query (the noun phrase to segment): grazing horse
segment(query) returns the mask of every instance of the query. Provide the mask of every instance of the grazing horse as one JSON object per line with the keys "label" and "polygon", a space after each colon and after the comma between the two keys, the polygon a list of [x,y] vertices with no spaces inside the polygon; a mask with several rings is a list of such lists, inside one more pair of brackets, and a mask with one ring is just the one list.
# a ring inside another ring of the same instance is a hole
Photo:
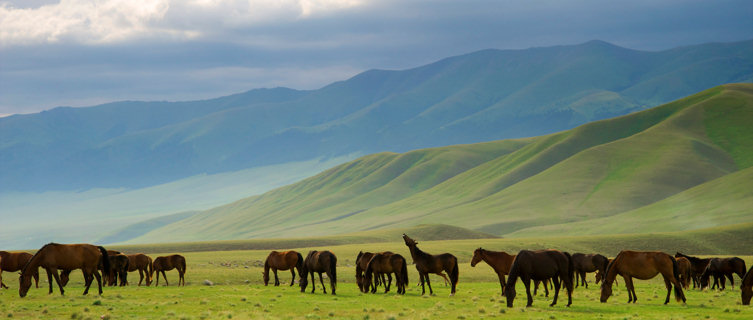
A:
{"label": "grazing horse", "polygon": [[571,255],[575,270],[575,287],[577,288],[580,284],[588,288],[588,283],[586,279],[586,273],[595,272],[599,271],[604,273],[608,264],[608,259],[604,256],[600,254],[593,254],[575,253]]}
{"label": "grazing horse", "polygon": [[86,295],[95,276],[98,282],[99,295],[102,294],[102,280],[97,270],[99,262],[103,260],[105,270],[110,270],[109,261],[106,250],[102,247],[88,244],[66,244],[48,243],[37,251],[22,269],[19,279],[20,284],[19,291],[20,297],[25,297],[31,284],[31,278],[33,271],[40,267],[44,268],[47,273],[50,292],[52,294],[52,280],[53,276],[58,284],[61,294],[65,293],[58,274],[58,269],[66,270],[81,269],[84,274],[86,285],[83,295]]}
{"label": "grazing horse", "polygon": [[684,289],[689,289],[690,284],[692,276],[691,274],[692,270],[692,265],[688,259],[684,257],[677,257],[676,260],[678,265],[679,273],[678,279],[682,284]]}
{"label": "grazing horse", "polygon": [[422,290],[422,295],[425,294],[424,280],[429,287],[430,292],[433,296],[433,291],[430,284],[429,273],[434,273],[439,274],[444,271],[445,271],[449,274],[451,282],[451,292],[450,296],[454,295],[456,291],[456,287],[459,279],[459,271],[457,259],[454,255],[447,253],[436,255],[431,255],[420,250],[417,246],[418,243],[403,233],[403,238],[406,245],[409,249],[413,260],[419,273]]}
{"label": "grazing horse", "polygon": [[322,273],[326,273],[330,280],[331,292],[332,296],[336,294],[336,267],[337,257],[330,251],[310,251],[304,261],[300,278],[299,285],[301,289],[301,292],[304,292],[308,284],[308,274],[311,273],[311,279],[312,289],[311,293],[315,293],[315,284],[314,273],[318,273],[320,281],[322,285],[323,291],[326,295],[326,288],[323,282]]}
{"label": "grazing horse", "polygon": [[[710,276],[714,276],[714,284],[712,285],[712,289],[717,288],[721,290],[725,290],[725,276],[730,280],[731,285],[734,285],[733,274],[737,274],[741,278],[743,278],[746,270],[745,262],[741,259],[737,257],[732,257],[730,258],[712,258],[709,262],[706,269],[701,276],[701,287],[702,289],[708,286]],[[719,281],[721,278],[721,287]]]}
{"label": "grazing horse", "polygon": [[[516,295],[515,285],[519,277],[526,288],[527,298],[527,307],[532,306],[533,300],[530,290],[530,284],[531,280],[546,280],[552,278],[555,291],[553,301],[549,306],[554,306],[557,302],[559,292],[561,283],[564,285],[568,295],[568,306],[572,305],[572,298],[574,271],[573,263],[571,257],[567,252],[563,252],[556,250],[540,250],[536,251],[522,250],[517,254],[513,262],[505,288],[505,294],[508,307],[513,307],[513,302]],[[560,281],[556,281],[558,277]]]}
{"label": "grazing horse", "polygon": [[272,269],[275,277],[275,286],[279,286],[280,282],[277,274],[277,270],[290,270],[292,275],[290,286],[293,286],[297,270],[299,275],[301,274],[301,270],[303,263],[303,258],[301,254],[295,251],[283,251],[285,252],[271,251],[267,258],[264,265],[263,278],[265,286],[267,286],[269,281],[269,270]]}
{"label": "grazing horse", "polygon": [[117,254],[108,256],[110,263],[110,268],[108,272],[103,271],[103,275],[107,273],[107,280],[108,286],[115,286],[113,285],[125,286],[127,283],[127,273],[130,266],[130,261],[128,257],[123,254],[119,253]]}
{"label": "grazing horse", "polygon": [[[0,251],[0,287],[7,289],[9,288],[2,282],[2,271],[15,272],[21,270],[28,262],[31,259],[32,255],[28,253],[24,252],[17,252],[17,253],[5,251]],[[35,281],[36,288],[39,288],[38,284],[39,278],[38,268],[34,270],[32,275]]]}
{"label": "grazing horse", "polygon": [[485,262],[490,266],[491,266],[498,276],[502,294],[504,296],[505,282],[506,282],[505,277],[510,271],[513,262],[516,256],[502,251],[489,251],[480,247],[475,250],[471,262],[471,267],[473,267],[481,261]]}
{"label": "grazing horse", "polygon": [[[155,258],[152,264],[152,268],[151,272],[153,272],[157,274],[155,286],[158,286],[159,277],[160,271],[165,281],[165,285],[168,286],[168,281],[165,274],[165,271],[169,271],[173,269],[177,270],[179,274],[178,286],[182,285],[185,286],[185,282],[184,275],[186,271],[186,263],[185,259],[182,255],[174,254],[175,255],[162,256]],[[150,279],[152,275],[150,272]]]}
{"label": "grazing horse", "polygon": [[709,258],[701,258],[685,255],[677,251],[674,258],[683,257],[689,260],[691,264],[691,276],[693,284],[693,288],[701,288],[701,277],[711,259]]}
{"label": "grazing horse", "polygon": [[[396,284],[398,288],[398,294],[405,294],[408,278],[407,265],[406,261],[401,255],[389,252],[385,253],[375,253],[368,263],[365,272],[364,279],[364,283],[371,283],[373,274],[388,274],[395,273]],[[385,293],[389,292],[389,286],[385,286]],[[372,293],[376,293],[376,286],[373,286]]]}
{"label": "grazing horse", "polygon": [[138,286],[141,286],[146,274],[146,286],[149,286],[151,284],[152,262],[152,258],[146,255],[141,253],[126,255],[129,259],[128,272],[139,271],[140,279]]}
{"label": "grazing horse", "polygon": [[[369,262],[374,255],[374,253],[369,252],[365,252],[359,251],[356,260],[356,282],[359,287],[360,291],[367,293],[373,285],[374,289],[381,283],[385,285],[387,292],[391,284],[392,278],[391,274],[387,274],[387,279],[385,282],[385,275],[381,273],[377,273],[374,279],[373,284],[371,282],[367,283],[365,281],[365,271],[367,267]],[[392,254],[392,252],[386,251],[381,253],[387,253]]]}
{"label": "grazing horse", "polygon": [[741,289],[742,305],[750,305],[751,297],[753,297],[753,265],[745,275],[742,280]]}
{"label": "grazing horse", "polygon": [[634,277],[638,279],[645,280],[653,278],[658,274],[662,275],[668,291],[664,304],[669,302],[670,294],[674,285],[675,298],[678,301],[682,300],[684,304],[686,300],[682,290],[682,286],[677,278],[679,275],[679,268],[675,258],[668,254],[656,251],[635,251],[623,250],[609,263],[601,288],[601,293],[600,302],[605,303],[612,293],[612,283],[617,275],[621,275],[624,279],[629,296],[628,303],[635,303],[637,299],[632,279]]}

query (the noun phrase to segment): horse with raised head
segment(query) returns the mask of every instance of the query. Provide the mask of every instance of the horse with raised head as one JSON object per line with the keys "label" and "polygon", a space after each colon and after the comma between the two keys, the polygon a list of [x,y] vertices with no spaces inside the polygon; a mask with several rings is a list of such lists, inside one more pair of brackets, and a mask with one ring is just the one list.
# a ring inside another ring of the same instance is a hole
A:
{"label": "horse with raised head", "polygon": [[704,272],[707,266],[711,259],[712,258],[700,258],[683,254],[677,251],[674,258],[683,257],[688,259],[691,264],[691,277],[693,284],[693,288],[701,288],[701,276]]}
{"label": "horse with raised head", "polygon": [[331,292],[332,296],[336,294],[336,269],[337,257],[330,251],[316,251],[312,250],[308,254],[303,263],[299,284],[301,292],[305,292],[305,290],[308,285],[308,274],[311,273],[311,279],[312,289],[311,293],[315,293],[315,284],[314,273],[318,273],[323,292],[326,294],[326,287],[323,282],[322,273],[326,273],[330,280]]}
{"label": "horse with raised head", "polygon": [[568,253],[556,250],[540,250],[536,251],[522,250],[517,254],[513,262],[505,288],[505,294],[508,307],[513,307],[513,302],[516,296],[515,285],[519,277],[526,288],[527,298],[527,307],[532,306],[533,300],[530,289],[531,280],[542,280],[552,279],[555,291],[553,301],[549,306],[554,306],[557,302],[559,292],[561,283],[563,284],[568,294],[568,306],[572,305],[572,295],[573,287],[574,269],[571,257]]}
{"label": "horse with raised head", "polygon": [[85,282],[86,287],[83,294],[86,295],[94,278],[98,281],[99,294],[102,295],[102,280],[98,271],[97,271],[100,261],[103,261],[105,270],[109,270],[109,261],[106,250],[102,247],[89,244],[66,244],[48,243],[37,251],[22,269],[19,279],[19,296],[25,297],[31,284],[31,278],[34,270],[40,267],[45,269],[48,275],[49,291],[52,294],[52,280],[53,276],[58,284],[61,295],[65,293],[58,274],[58,269],[67,270],[81,269],[84,274]]}
{"label": "horse with raised head", "polygon": [[[375,253],[359,251],[356,260],[356,282],[360,290],[365,293],[369,292],[373,286],[374,290],[381,284],[385,285],[387,291],[389,291],[389,287],[391,286],[392,278],[391,274],[387,274],[385,279],[385,274],[381,273],[377,273],[373,278],[373,284],[371,281],[367,283],[365,281],[365,271],[367,267],[369,262],[373,257]],[[387,253],[391,254],[392,252],[386,251],[381,253]]]}
{"label": "horse with raised head", "polygon": [[608,264],[608,259],[604,256],[600,254],[593,254],[575,253],[571,255],[575,270],[575,287],[577,288],[580,284],[588,288],[588,283],[586,279],[586,273],[595,272],[604,272]]}
{"label": "horse with raised head", "polygon": [[406,245],[409,249],[419,275],[422,288],[422,295],[425,294],[424,281],[429,286],[430,294],[433,294],[429,278],[429,273],[441,274],[444,270],[449,274],[451,283],[451,297],[455,294],[457,285],[459,278],[459,270],[456,256],[449,253],[445,253],[437,255],[433,255],[422,251],[417,247],[418,242],[403,234],[403,238]]}
{"label": "horse with raised head", "polygon": [[486,262],[497,274],[501,288],[501,292],[504,296],[505,282],[506,282],[505,277],[510,271],[513,262],[516,256],[515,255],[511,255],[503,251],[494,251],[486,250],[480,247],[475,250],[471,262],[471,267],[473,267],[481,261]]}
{"label": "horse with raised head", "polygon": [[[746,266],[744,261],[737,257],[733,257],[729,258],[712,258],[701,276],[701,289],[708,287],[710,275],[714,277],[714,283],[711,289],[717,288],[721,290],[725,290],[725,277],[729,279],[732,286],[734,286],[734,281],[733,274],[737,274],[742,279],[746,271]],[[720,284],[720,279],[721,281],[721,287]]]}
{"label": "horse with raised head", "polygon": [[[33,255],[25,252],[16,252],[0,251],[0,287],[7,289],[9,288],[2,282],[2,271],[15,272],[21,270],[28,262]],[[32,275],[35,281],[36,288],[39,288],[38,284],[39,278],[38,268],[34,270]]]}
{"label": "horse with raised head", "polygon": [[742,280],[741,286],[741,290],[742,304],[745,305],[750,305],[751,298],[753,297],[753,265],[745,274]]}
{"label": "horse with raised head", "polygon": [[269,274],[270,269],[273,271],[275,279],[274,285],[279,287],[280,283],[277,273],[277,270],[290,270],[292,277],[290,285],[293,287],[297,269],[299,276],[301,273],[301,268],[302,268],[304,259],[300,253],[291,250],[282,252],[275,251],[271,251],[266,260],[264,265],[263,278],[265,286],[267,286],[270,279]]}
{"label": "horse with raised head", "polygon": [[[168,281],[166,277],[165,271],[169,271],[175,269],[178,271],[179,275],[178,286],[182,285],[185,286],[185,282],[184,275],[186,271],[186,260],[182,255],[174,254],[175,255],[162,256],[155,258],[152,264],[152,268],[151,272],[153,272],[157,274],[155,286],[158,286],[160,271],[165,281],[165,286],[169,285]],[[152,276],[150,272],[150,278]]]}
{"label": "horse with raised head", "polygon": [[146,286],[149,286],[151,284],[152,262],[152,258],[142,253],[135,254],[126,255],[129,261],[128,268],[128,272],[133,272],[138,270],[140,276],[140,280],[137,286],[141,286],[142,282],[146,279]]}
{"label": "horse with raised head", "polygon": [[[406,288],[408,284],[408,279],[407,264],[405,259],[401,255],[390,252],[383,253],[376,253],[369,261],[365,270],[364,283],[372,283],[372,274],[388,274],[395,273],[396,284],[398,288],[398,294],[405,294]],[[389,284],[385,288],[385,293],[389,292]],[[373,286],[372,293],[376,293],[376,286]]]}
{"label": "horse with raised head", "polygon": [[677,278],[679,275],[679,268],[675,258],[668,254],[656,251],[635,251],[623,250],[609,263],[601,288],[601,293],[600,302],[605,303],[612,293],[612,283],[617,275],[623,276],[629,296],[628,303],[635,303],[637,298],[632,280],[634,278],[645,280],[653,278],[658,274],[662,275],[668,291],[664,304],[668,304],[673,284],[676,300],[685,303],[686,299],[682,290],[682,285]]}

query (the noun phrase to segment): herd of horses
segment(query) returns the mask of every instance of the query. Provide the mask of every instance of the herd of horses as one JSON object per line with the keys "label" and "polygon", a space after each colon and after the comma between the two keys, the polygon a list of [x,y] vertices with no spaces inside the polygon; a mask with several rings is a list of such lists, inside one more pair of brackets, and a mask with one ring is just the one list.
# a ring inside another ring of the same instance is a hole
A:
{"label": "herd of horses", "polygon": [[72,271],[78,269],[82,271],[85,282],[84,294],[87,294],[94,279],[97,280],[99,294],[102,294],[103,281],[106,285],[112,286],[116,285],[123,286],[128,285],[127,276],[128,272],[139,272],[140,279],[138,285],[151,285],[154,273],[158,274],[154,285],[159,284],[159,274],[161,273],[167,286],[168,282],[164,272],[176,269],[179,274],[179,285],[185,285],[184,275],[186,270],[185,258],[180,255],[161,256],[154,259],[141,253],[127,255],[120,252],[89,244],[65,244],[49,243],[40,248],[34,255],[23,252],[16,252],[0,251],[0,287],[9,288],[2,282],[2,271],[19,272],[19,295],[24,298],[31,286],[31,279],[35,279],[35,286],[39,289],[39,268],[43,268],[47,274],[50,294],[53,293],[53,278],[57,284],[62,295],[69,280],[69,276]]}
{"label": "herd of horses", "polygon": [[[668,292],[663,304],[668,304],[673,290],[676,301],[686,301],[683,289],[695,288],[706,289],[713,282],[710,289],[724,290],[727,278],[734,286],[734,274],[741,278],[742,305],[749,305],[753,292],[753,267],[746,272],[745,262],[739,258],[700,258],[677,253],[673,256],[663,252],[622,250],[613,260],[599,254],[570,253],[557,250],[521,250],[516,255],[479,248],[472,253],[471,268],[483,260],[498,274],[502,294],[506,297],[508,307],[512,307],[516,295],[515,284],[519,280],[523,283],[527,296],[527,306],[534,304],[530,286],[534,282],[534,296],[539,283],[543,283],[548,295],[548,286],[554,287],[553,307],[557,302],[560,289],[564,287],[568,300],[567,306],[572,305],[572,291],[579,285],[587,287],[586,274],[595,272],[596,283],[601,282],[601,302],[607,302],[618,275],[622,277],[628,293],[628,303],[635,303],[637,299],[633,279],[648,280],[661,274]],[[44,268],[48,275],[49,293],[53,292],[53,277],[63,295],[71,271],[79,268],[84,274],[86,295],[95,277],[101,295],[103,279],[110,285],[127,285],[127,272],[139,271],[141,285],[144,280],[148,287],[153,281],[153,275],[157,272],[156,286],[161,272],[167,286],[165,271],[176,269],[179,274],[179,285],[185,285],[186,261],[182,255],[159,256],[153,260],[144,254],[125,254],[89,244],[64,244],[48,243],[34,254],[0,251],[0,286],[7,288],[2,282],[2,271],[19,271],[19,296],[24,297],[29,290],[33,277],[38,288],[38,268]],[[329,278],[331,295],[336,295],[337,276],[336,272],[337,258],[331,251],[310,251],[305,258],[296,251],[271,251],[264,264],[263,278],[265,287],[270,281],[269,270],[274,272],[274,286],[280,286],[277,270],[290,270],[292,277],[290,286],[294,285],[297,270],[301,292],[305,292],[311,278],[311,293],[315,292],[315,272],[319,275],[322,292],[327,293],[322,274]],[[377,253],[360,252],[356,258],[356,283],[363,293],[376,293],[377,287],[383,285],[385,293],[389,292],[394,276],[398,294],[405,294],[408,283],[407,260],[399,254],[386,251]],[[451,287],[451,295],[455,294],[459,276],[458,259],[450,253],[434,255],[418,249],[418,242],[403,234],[403,239],[419,274],[423,296],[426,292],[426,285],[433,296],[429,274],[440,275]]]}

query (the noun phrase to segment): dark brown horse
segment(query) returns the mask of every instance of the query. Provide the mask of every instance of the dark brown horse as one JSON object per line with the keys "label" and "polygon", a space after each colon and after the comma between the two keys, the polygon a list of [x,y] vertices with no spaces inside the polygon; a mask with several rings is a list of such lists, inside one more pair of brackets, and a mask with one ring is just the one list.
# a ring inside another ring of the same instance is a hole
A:
{"label": "dark brown horse", "polygon": [[283,251],[285,252],[271,251],[267,258],[264,265],[263,278],[265,286],[267,286],[269,281],[269,270],[272,269],[275,279],[275,287],[280,285],[279,279],[277,274],[277,270],[290,270],[292,277],[290,285],[293,287],[297,269],[299,275],[301,274],[301,270],[304,260],[301,254],[295,251]]}
{"label": "dark brown horse", "polygon": [[[166,276],[165,271],[169,271],[175,269],[178,271],[179,275],[178,286],[182,285],[185,286],[185,282],[184,275],[186,271],[186,260],[182,255],[174,254],[175,255],[162,256],[155,258],[152,264],[152,272],[157,274],[155,286],[158,286],[159,277],[160,271],[165,281],[165,286],[169,285]],[[151,273],[150,276],[151,279]]]}
{"label": "dark brown horse", "polygon": [[691,277],[693,284],[693,288],[701,288],[700,279],[708,264],[711,259],[709,258],[700,258],[683,254],[676,251],[675,258],[679,257],[683,257],[689,260],[691,264]]}
{"label": "dark brown horse", "polygon": [[422,295],[425,294],[424,281],[429,286],[430,294],[434,294],[429,279],[429,273],[441,274],[444,270],[449,274],[451,283],[451,292],[450,296],[454,295],[456,291],[456,287],[459,279],[459,270],[456,256],[449,253],[445,253],[437,255],[431,255],[420,250],[417,246],[418,243],[403,233],[403,238],[406,245],[409,249],[413,260],[419,273],[422,290]]}
{"label": "dark brown horse", "polygon": [[[0,287],[4,288],[8,288],[2,281],[2,271],[15,272],[21,270],[28,262],[31,259],[32,255],[28,253],[24,252],[16,252],[0,251]],[[35,281],[36,288],[39,288],[38,284],[39,278],[38,268],[34,270],[32,275]]]}
{"label": "dark brown horse", "polygon": [[312,289],[311,293],[315,293],[315,284],[314,273],[318,273],[320,281],[322,285],[323,291],[326,295],[326,288],[323,282],[322,273],[326,273],[330,280],[331,292],[332,296],[336,294],[336,269],[337,257],[330,251],[310,251],[304,261],[300,278],[299,285],[301,289],[301,292],[304,292],[308,284],[308,274],[311,273],[311,279]]}
{"label": "dark brown horse", "polygon": [[675,297],[677,301],[686,301],[681,284],[677,278],[679,275],[679,268],[675,258],[668,254],[662,252],[652,251],[634,251],[622,250],[613,261],[609,263],[604,280],[601,286],[601,295],[600,302],[605,303],[612,293],[612,283],[617,275],[621,275],[624,279],[629,296],[628,303],[637,301],[632,278],[647,280],[653,278],[660,273],[663,277],[668,291],[664,304],[668,304],[673,284],[674,286]]}
{"label": "dark brown horse", "polygon": [[731,285],[734,285],[734,281],[733,274],[737,274],[742,279],[747,269],[744,261],[737,257],[732,257],[730,258],[712,258],[709,262],[706,269],[701,276],[701,289],[708,287],[710,275],[714,277],[714,282],[712,289],[717,288],[721,290],[725,290],[725,277],[730,280]]}
{"label": "dark brown horse", "polygon": [[107,280],[108,286],[115,286],[113,285],[125,286],[127,283],[127,274],[130,267],[130,261],[128,257],[123,254],[119,253],[115,255],[108,255],[110,263],[110,268],[108,272],[103,271],[103,275],[107,273]]}
{"label": "dark brown horse", "polygon": [[97,270],[100,261],[103,261],[105,270],[109,270],[109,261],[106,250],[102,247],[88,244],[66,244],[48,243],[37,251],[22,269],[19,279],[20,284],[19,293],[20,297],[25,297],[31,284],[31,279],[33,271],[40,267],[44,268],[47,271],[50,293],[52,293],[52,280],[53,276],[58,284],[61,294],[65,293],[58,274],[58,269],[66,270],[81,269],[84,274],[86,286],[83,294],[86,295],[94,278],[98,281],[99,294],[102,294],[102,280]]}
{"label": "dark brown horse", "polygon": [[692,265],[688,259],[684,257],[677,257],[676,260],[678,264],[679,274],[678,280],[682,283],[684,289],[689,289],[692,277],[691,273],[692,271]]}
{"label": "dark brown horse", "polygon": [[[557,302],[559,292],[561,283],[564,285],[568,295],[568,307],[572,302],[572,297],[574,270],[572,260],[568,253],[555,250],[540,250],[536,251],[522,250],[517,254],[513,262],[505,288],[505,294],[508,307],[513,307],[513,302],[516,296],[515,285],[519,277],[526,288],[527,298],[527,306],[532,306],[533,300],[530,290],[531,280],[546,280],[552,278],[555,291],[553,301],[549,306],[554,306]],[[558,277],[560,281],[556,281]]]}
{"label": "dark brown horse", "polygon": [[[368,263],[365,272],[364,279],[364,283],[371,283],[373,274],[388,274],[395,273],[395,276],[398,294],[405,294],[406,288],[408,284],[408,279],[407,264],[405,259],[401,255],[390,252],[383,253],[375,253]],[[385,293],[389,292],[389,287],[388,284],[385,288]],[[376,293],[376,286],[373,286],[372,293]]]}
{"label": "dark brown horse", "polygon": [[[360,291],[365,293],[369,292],[373,285],[374,291],[378,287],[380,283],[385,285],[387,292],[391,284],[392,278],[390,273],[386,275],[387,280],[385,280],[385,274],[378,273],[373,277],[374,279],[373,284],[371,282],[367,283],[365,281],[365,271],[367,267],[369,262],[373,257],[375,253],[359,251],[356,260],[356,282],[359,287]],[[392,252],[386,251],[382,253],[387,253],[391,254]]]}
{"label": "dark brown horse", "polygon": [[498,276],[502,295],[504,295],[505,283],[505,276],[510,273],[510,269],[515,258],[515,256],[502,251],[489,251],[480,247],[475,250],[471,262],[471,267],[473,267],[481,261],[485,262],[490,266],[491,266]]}
{"label": "dark brown horse", "polygon": [[741,289],[742,305],[750,305],[751,298],[753,297],[753,265],[743,277],[741,285]]}
{"label": "dark brown horse", "polygon": [[141,253],[126,255],[129,260],[128,268],[128,272],[132,272],[138,270],[140,276],[140,280],[138,286],[141,286],[142,282],[146,278],[145,286],[149,286],[151,284],[152,262],[152,258],[146,255]]}
{"label": "dark brown horse", "polygon": [[575,253],[571,255],[575,270],[575,287],[577,288],[580,284],[588,288],[588,283],[586,279],[586,273],[595,272],[605,272],[609,260],[604,256],[600,254],[593,254]]}

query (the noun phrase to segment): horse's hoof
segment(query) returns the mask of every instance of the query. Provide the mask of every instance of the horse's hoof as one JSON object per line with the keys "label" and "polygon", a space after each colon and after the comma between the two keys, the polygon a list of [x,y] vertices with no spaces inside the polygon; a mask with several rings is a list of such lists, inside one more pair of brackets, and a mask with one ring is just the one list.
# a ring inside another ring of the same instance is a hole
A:
{"label": "horse's hoof", "polygon": [[452,293],[449,295],[451,297],[455,295],[456,294]]}

